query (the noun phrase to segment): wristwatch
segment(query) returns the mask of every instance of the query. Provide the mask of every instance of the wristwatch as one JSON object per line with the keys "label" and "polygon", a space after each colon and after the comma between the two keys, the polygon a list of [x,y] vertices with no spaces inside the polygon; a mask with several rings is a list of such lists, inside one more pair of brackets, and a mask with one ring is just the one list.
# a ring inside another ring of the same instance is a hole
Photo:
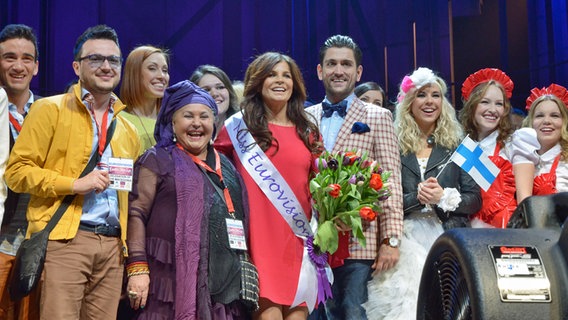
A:
{"label": "wristwatch", "polygon": [[386,244],[393,248],[398,248],[400,244],[400,240],[398,238],[390,237],[391,238],[386,238],[382,240],[381,244]]}

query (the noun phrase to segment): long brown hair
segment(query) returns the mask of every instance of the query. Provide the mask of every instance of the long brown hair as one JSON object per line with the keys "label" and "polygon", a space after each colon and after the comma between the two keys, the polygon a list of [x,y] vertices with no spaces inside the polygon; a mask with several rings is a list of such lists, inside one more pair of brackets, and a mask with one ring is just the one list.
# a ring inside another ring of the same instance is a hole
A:
{"label": "long brown hair", "polygon": [[505,141],[509,138],[513,131],[510,118],[511,108],[510,102],[505,93],[505,90],[501,83],[491,79],[490,81],[482,83],[477,86],[472,90],[468,100],[464,102],[464,106],[460,113],[460,120],[466,134],[469,134],[472,139],[479,140],[479,126],[475,121],[475,113],[477,108],[490,86],[493,85],[499,89],[503,96],[504,108],[504,112],[501,116],[499,123],[496,129],[499,133],[497,139],[497,143],[503,149]]}
{"label": "long brown hair", "polygon": [[293,59],[286,55],[275,52],[266,52],[255,59],[248,67],[245,75],[245,79],[244,99],[241,105],[243,112],[243,119],[248,127],[248,131],[252,134],[260,148],[265,152],[275,141],[277,153],[278,147],[278,141],[273,136],[268,127],[268,120],[266,116],[266,110],[262,96],[262,90],[265,79],[269,77],[274,67],[279,63],[283,61],[289,65],[293,83],[293,91],[287,106],[286,115],[291,122],[295,125],[297,133],[305,145],[311,152],[316,154],[321,152],[322,146],[319,140],[320,133],[318,128],[308,117],[304,110],[304,102],[306,99],[306,92],[302,75],[299,68]]}

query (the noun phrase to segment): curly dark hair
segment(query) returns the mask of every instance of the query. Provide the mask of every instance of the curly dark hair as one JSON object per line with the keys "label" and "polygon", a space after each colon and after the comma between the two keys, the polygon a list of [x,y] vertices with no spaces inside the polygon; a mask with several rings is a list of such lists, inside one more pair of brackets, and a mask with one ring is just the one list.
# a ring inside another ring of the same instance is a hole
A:
{"label": "curly dark hair", "polygon": [[306,99],[306,92],[302,75],[299,68],[294,60],[288,56],[277,52],[266,52],[255,59],[248,67],[245,76],[245,80],[244,99],[241,105],[243,112],[243,119],[248,127],[248,131],[252,134],[260,148],[265,152],[274,142],[276,146],[276,153],[278,150],[278,141],[274,137],[268,127],[268,123],[267,114],[262,95],[262,90],[265,79],[269,77],[274,67],[279,63],[283,61],[289,65],[293,82],[293,91],[287,105],[286,114],[288,118],[295,125],[297,133],[310,152],[317,154],[321,153],[323,147],[319,139],[320,135],[319,130],[314,121],[310,121],[304,109],[304,102]]}

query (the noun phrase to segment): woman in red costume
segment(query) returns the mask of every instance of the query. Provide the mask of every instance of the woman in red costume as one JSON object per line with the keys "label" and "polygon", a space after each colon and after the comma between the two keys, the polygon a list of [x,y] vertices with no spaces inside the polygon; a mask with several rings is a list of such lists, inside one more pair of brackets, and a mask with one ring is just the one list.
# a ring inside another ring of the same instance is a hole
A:
{"label": "woman in red costume", "polygon": [[511,108],[510,100],[514,85],[512,80],[501,70],[497,69],[486,68],[471,74],[464,82],[462,86],[462,95],[464,102],[464,107],[461,112],[460,119],[466,133],[474,140],[478,141],[483,150],[496,165],[500,168],[500,172],[496,179],[487,191],[481,191],[483,202],[481,210],[473,216],[472,226],[490,226],[498,228],[505,228],[517,204],[515,197],[515,182],[510,157],[511,135],[513,131],[510,118]]}
{"label": "woman in red costume", "polygon": [[531,195],[544,195],[568,191],[568,133],[568,112],[567,108],[568,100],[568,92],[565,87],[555,84],[542,89],[536,88],[532,89],[527,101],[528,116],[523,123],[525,127],[529,126],[534,129],[531,136],[526,135],[515,144],[513,152],[516,154],[518,150],[527,148],[524,142],[536,137],[538,144],[534,152],[521,151],[524,156],[516,156],[513,161],[517,186],[517,198],[519,202]]}

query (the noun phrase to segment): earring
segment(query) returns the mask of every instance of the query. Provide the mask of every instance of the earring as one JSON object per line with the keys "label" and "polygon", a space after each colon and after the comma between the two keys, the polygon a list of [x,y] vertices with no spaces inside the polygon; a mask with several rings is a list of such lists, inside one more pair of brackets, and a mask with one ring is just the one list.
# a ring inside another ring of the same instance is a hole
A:
{"label": "earring", "polygon": [[173,142],[177,142],[177,139],[175,133],[173,136]]}

